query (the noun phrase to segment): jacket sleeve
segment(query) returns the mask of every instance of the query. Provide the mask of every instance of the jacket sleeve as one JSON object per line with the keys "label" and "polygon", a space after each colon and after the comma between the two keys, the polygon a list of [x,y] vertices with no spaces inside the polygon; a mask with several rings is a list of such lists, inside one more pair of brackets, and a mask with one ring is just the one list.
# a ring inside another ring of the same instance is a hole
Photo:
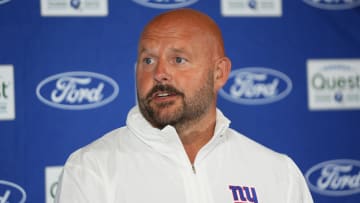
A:
{"label": "jacket sleeve", "polygon": [[73,164],[74,160],[68,160],[65,165],[59,180],[57,191],[55,199],[55,203],[97,203],[101,202],[104,203],[108,202],[106,198],[106,188],[99,174],[98,174],[86,164],[82,164],[74,163]]}
{"label": "jacket sleeve", "polygon": [[289,170],[288,177],[289,181],[287,199],[287,203],[313,203],[313,201],[312,197],[304,177],[300,170],[293,161],[293,160],[288,157],[287,156],[288,168],[288,172]]}

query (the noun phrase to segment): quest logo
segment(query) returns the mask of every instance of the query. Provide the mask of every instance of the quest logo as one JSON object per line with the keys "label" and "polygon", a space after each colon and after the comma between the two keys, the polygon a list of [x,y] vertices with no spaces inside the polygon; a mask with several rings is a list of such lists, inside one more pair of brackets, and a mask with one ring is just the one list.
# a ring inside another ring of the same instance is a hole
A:
{"label": "quest logo", "polygon": [[26,193],[24,189],[18,185],[14,183],[8,181],[2,180],[0,180],[0,202],[3,203],[8,203],[12,202],[21,203],[25,203],[26,199]]}
{"label": "quest logo", "polygon": [[221,0],[221,12],[223,16],[227,16],[231,17],[233,16],[246,17],[251,16],[256,17],[254,16],[269,17],[281,17],[282,15],[282,0],[228,0]]}
{"label": "quest logo", "polygon": [[188,6],[197,2],[199,0],[133,0],[134,2],[147,7],[161,9],[171,9],[184,7]]}
{"label": "quest logo", "polygon": [[331,10],[339,10],[350,9],[360,6],[360,0],[302,0],[306,3],[311,6],[322,9]]}
{"label": "quest logo", "polygon": [[71,7],[75,9],[79,9],[81,5],[81,1],[79,0],[71,0],[70,3]]}
{"label": "quest logo", "polygon": [[36,94],[39,100],[45,104],[53,107],[68,110],[82,110],[95,108],[103,106],[111,102],[117,97],[119,90],[117,83],[109,77],[101,74],[90,72],[65,72],[67,73],[62,73],[51,76],[41,81],[36,88]]}
{"label": "quest logo", "polygon": [[333,160],[320,163],[316,165],[309,169],[305,175],[310,188],[313,191],[323,195],[334,196],[341,196],[352,195],[360,193],[360,161],[354,160],[342,159],[337,160]]}
{"label": "quest logo", "polygon": [[252,105],[258,105],[270,103],[278,101],[284,98],[291,92],[292,88],[292,83],[289,77],[283,73],[272,69],[255,67],[248,68],[244,68],[232,71],[229,76],[229,80],[225,86],[218,93],[224,98],[232,102],[241,104]]}
{"label": "quest logo", "polygon": [[60,17],[73,16],[90,17],[99,16],[99,17],[108,15],[108,0],[40,0],[41,14],[43,16],[53,16]]}
{"label": "quest logo", "polygon": [[58,184],[58,180],[62,172],[63,166],[47,166],[45,169],[45,177],[46,183],[45,181],[46,193],[46,203],[54,203],[55,196],[57,192]]}
{"label": "quest logo", "polygon": [[0,65],[0,120],[14,120],[15,118],[15,86],[14,73],[14,69],[13,65]]}
{"label": "quest logo", "polygon": [[310,110],[321,110],[360,109],[360,59],[312,59],[307,61],[308,105]]}

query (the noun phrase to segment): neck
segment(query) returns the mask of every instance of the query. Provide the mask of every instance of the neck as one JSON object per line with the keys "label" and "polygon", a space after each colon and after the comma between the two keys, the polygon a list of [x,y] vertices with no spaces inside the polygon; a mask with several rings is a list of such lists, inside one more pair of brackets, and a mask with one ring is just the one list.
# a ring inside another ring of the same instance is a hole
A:
{"label": "neck", "polygon": [[197,120],[182,124],[181,126],[173,126],[175,127],[190,161],[193,165],[197,154],[204,145],[208,143],[213,136],[216,123],[216,108],[212,109],[214,110],[209,110],[207,113]]}

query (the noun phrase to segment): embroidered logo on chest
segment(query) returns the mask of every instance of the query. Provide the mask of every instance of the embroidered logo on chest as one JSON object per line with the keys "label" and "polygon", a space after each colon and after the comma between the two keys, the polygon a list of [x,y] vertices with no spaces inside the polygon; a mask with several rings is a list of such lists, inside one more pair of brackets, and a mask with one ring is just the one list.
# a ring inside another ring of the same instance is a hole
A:
{"label": "embroidered logo on chest", "polygon": [[229,188],[231,190],[234,202],[235,203],[258,203],[258,201],[256,191],[254,187],[240,186],[236,186],[230,185]]}

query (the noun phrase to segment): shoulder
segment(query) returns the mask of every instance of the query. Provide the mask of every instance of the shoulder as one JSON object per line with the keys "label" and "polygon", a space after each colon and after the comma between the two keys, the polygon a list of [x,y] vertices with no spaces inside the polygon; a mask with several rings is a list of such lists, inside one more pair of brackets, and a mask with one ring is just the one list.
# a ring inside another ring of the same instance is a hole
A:
{"label": "shoulder", "polygon": [[284,197],[287,201],[285,202],[312,202],[311,197],[306,185],[306,182],[300,170],[292,159],[285,154],[277,152],[239,133],[232,129],[228,129],[226,135],[227,141],[225,145],[229,152],[227,155],[227,174],[236,174],[233,176],[229,175],[232,179],[237,177],[239,182],[245,182],[250,185],[255,185],[260,190],[269,190],[276,185],[276,189],[284,191]]}
{"label": "shoulder", "polygon": [[241,145],[241,149],[250,152],[257,154],[268,155],[273,155],[277,156],[280,154],[265,146],[242,134],[231,128],[229,128],[226,133],[227,139],[230,145],[238,146],[236,148],[240,150],[239,146],[240,147]]}
{"label": "shoulder", "polygon": [[275,151],[239,133],[232,129],[229,129],[227,133],[227,145],[229,149],[230,153],[229,157],[233,167],[238,169],[247,170],[243,168],[246,167],[249,171],[247,172],[251,173],[256,174],[264,179],[268,179],[269,177],[273,177],[277,181],[283,181],[288,183],[299,181],[301,182],[302,178],[302,174],[296,164],[288,155],[281,153]]}
{"label": "shoulder", "polygon": [[87,145],[77,150],[71,154],[66,162],[67,165],[84,165],[88,164],[96,166],[100,160],[107,160],[109,157],[121,154],[122,151],[126,151],[130,144],[126,144],[131,142],[129,130],[125,127],[122,127],[109,132],[98,139]]}
{"label": "shoulder", "polygon": [[244,160],[248,163],[259,167],[268,166],[273,166],[277,168],[278,171],[280,169],[287,170],[293,165],[293,161],[285,154],[277,152],[265,146],[238,132],[233,129],[229,128],[227,131],[227,143],[230,147],[229,148],[232,154]]}

